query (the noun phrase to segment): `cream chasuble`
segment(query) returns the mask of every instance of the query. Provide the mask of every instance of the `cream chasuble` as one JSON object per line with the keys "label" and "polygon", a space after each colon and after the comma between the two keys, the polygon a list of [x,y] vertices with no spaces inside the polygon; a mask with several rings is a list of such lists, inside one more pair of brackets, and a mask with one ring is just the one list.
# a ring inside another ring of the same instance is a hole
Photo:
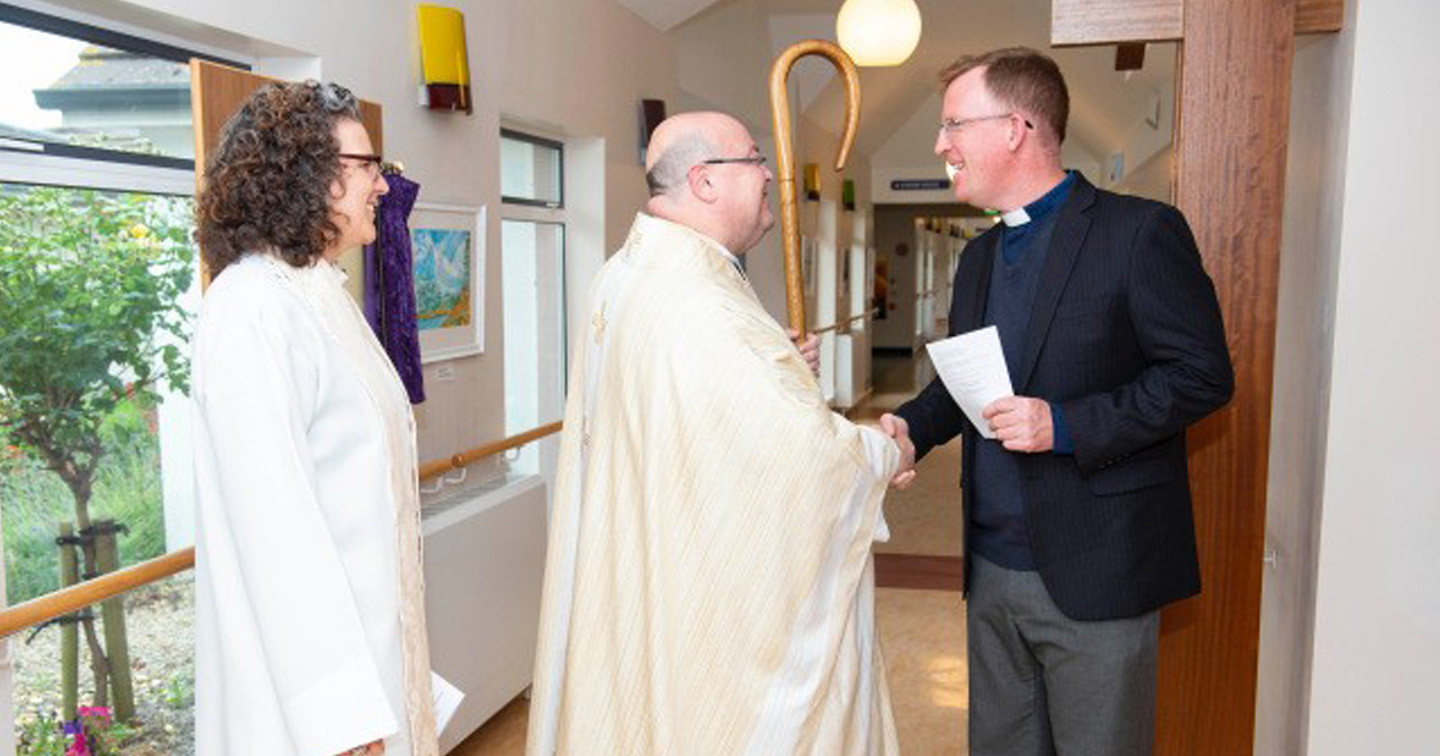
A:
{"label": "cream chasuble", "polygon": [[348,748],[383,738],[387,756],[432,756],[437,753],[425,631],[414,426],[406,393],[352,299],[342,289],[344,274],[326,261],[300,270],[266,254],[251,254],[224,270],[207,293],[197,331],[193,361],[196,420],[197,560],[196,583],[196,751],[199,756],[332,756]]}
{"label": "cream chasuble", "polygon": [[528,746],[531,756],[584,755],[894,754],[898,751],[874,619],[871,543],[886,535],[880,504],[899,452],[879,431],[857,427],[829,410],[806,364],[718,243],[683,226],[641,214],[624,247],[607,262],[593,287],[590,326],[575,352],[550,531]]}

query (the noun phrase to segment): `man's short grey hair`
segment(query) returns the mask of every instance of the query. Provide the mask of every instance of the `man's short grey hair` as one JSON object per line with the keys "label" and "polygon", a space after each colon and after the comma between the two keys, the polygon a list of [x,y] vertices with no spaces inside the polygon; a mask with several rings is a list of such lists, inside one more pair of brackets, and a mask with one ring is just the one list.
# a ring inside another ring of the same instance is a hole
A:
{"label": "man's short grey hair", "polygon": [[686,184],[688,173],[691,167],[715,156],[715,148],[712,142],[699,133],[694,133],[677,137],[666,151],[660,155],[646,175],[646,179],[651,197],[667,195]]}

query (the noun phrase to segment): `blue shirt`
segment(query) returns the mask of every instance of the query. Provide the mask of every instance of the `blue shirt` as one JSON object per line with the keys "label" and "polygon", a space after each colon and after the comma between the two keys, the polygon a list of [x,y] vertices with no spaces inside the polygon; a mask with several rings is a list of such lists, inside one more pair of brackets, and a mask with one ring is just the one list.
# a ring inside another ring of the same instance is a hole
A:
{"label": "blue shirt", "polygon": [[[1075,174],[1068,171],[1065,178],[1040,198],[1023,208],[1030,221],[1001,230],[1000,251],[993,264],[983,324],[997,326],[1008,370],[1013,377],[1018,374],[1025,349],[1028,326],[1058,212],[1075,181]],[[987,559],[1008,569],[1035,570],[1025,518],[1025,505],[1018,459],[998,441],[977,437],[970,501],[970,547]]]}

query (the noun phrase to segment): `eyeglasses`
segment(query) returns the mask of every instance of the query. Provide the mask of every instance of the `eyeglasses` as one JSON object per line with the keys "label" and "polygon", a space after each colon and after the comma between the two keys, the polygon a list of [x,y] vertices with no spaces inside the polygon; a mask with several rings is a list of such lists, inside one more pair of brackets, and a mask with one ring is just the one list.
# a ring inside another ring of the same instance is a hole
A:
{"label": "eyeglasses", "polygon": [[[940,131],[948,135],[956,133],[975,123],[992,120],[1007,119],[1017,114],[1012,112],[1008,113],[960,119],[944,119],[941,124]],[[1030,120],[1022,119],[1026,128],[1034,130],[1034,126]]]}
{"label": "eyeglasses", "polygon": [[764,166],[767,161],[766,157],[762,155],[757,156],[718,158],[714,158],[701,161],[701,165],[732,164],[744,164],[756,166]]}
{"label": "eyeglasses", "polygon": [[368,176],[373,179],[381,173],[383,159],[382,155],[372,154],[339,153],[338,157],[359,161],[361,162]]}

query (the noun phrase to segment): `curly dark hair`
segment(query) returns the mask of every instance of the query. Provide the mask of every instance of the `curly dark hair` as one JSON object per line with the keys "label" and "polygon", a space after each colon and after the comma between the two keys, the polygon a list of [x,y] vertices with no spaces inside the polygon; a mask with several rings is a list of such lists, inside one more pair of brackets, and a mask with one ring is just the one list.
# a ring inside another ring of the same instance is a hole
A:
{"label": "curly dark hair", "polygon": [[197,199],[195,236],[212,278],[249,251],[271,250],[294,267],[310,266],[340,234],[330,212],[330,188],[340,172],[335,126],[342,119],[360,120],[359,103],[350,91],[336,84],[308,81],[301,83],[277,82],[258,88],[226,124],[206,167],[204,185]]}

